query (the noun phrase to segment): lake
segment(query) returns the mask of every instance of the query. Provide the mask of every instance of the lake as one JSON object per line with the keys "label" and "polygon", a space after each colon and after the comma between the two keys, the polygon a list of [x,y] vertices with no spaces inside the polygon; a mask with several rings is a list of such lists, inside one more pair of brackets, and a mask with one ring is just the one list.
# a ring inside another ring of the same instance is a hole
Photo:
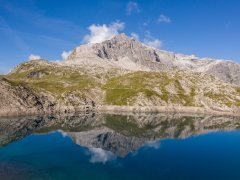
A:
{"label": "lake", "polygon": [[32,179],[65,179],[85,179],[89,180],[94,179],[102,180],[109,179],[122,179],[126,180],[131,179],[136,179],[189,180],[211,180],[215,179],[222,180],[240,180],[240,131],[238,130],[240,126],[240,118],[236,117],[227,117],[179,114],[105,114],[92,114],[83,115],[63,115],[16,117],[0,118],[0,180],[9,179]]}

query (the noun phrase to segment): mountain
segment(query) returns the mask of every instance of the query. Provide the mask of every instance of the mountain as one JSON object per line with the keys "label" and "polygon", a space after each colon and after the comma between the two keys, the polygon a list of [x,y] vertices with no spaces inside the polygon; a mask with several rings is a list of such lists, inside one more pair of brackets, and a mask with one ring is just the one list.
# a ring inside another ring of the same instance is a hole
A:
{"label": "mountain", "polygon": [[67,64],[78,64],[82,65],[91,66],[95,65],[97,66],[115,68],[119,68],[136,71],[157,71],[170,70],[176,68],[183,70],[189,70],[195,72],[207,73],[227,82],[240,85],[240,65],[235,63],[231,61],[221,60],[215,60],[207,58],[201,59],[194,56],[190,56],[164,51],[147,46],[139,42],[132,38],[127,37],[124,33],[116,36],[110,40],[105,41],[102,43],[82,45],[76,48],[70,55],[66,61]]}
{"label": "mountain", "polygon": [[181,111],[205,113],[225,113],[236,114],[240,112],[240,65],[230,61],[207,59],[209,58],[200,59],[194,56],[190,56],[159,50],[145,45],[123,34],[121,34],[101,43],[82,45],[74,49],[67,59],[61,62],[52,62],[44,60],[36,60],[23,63],[18,66],[11,72],[8,75],[0,77],[0,115],[13,114],[66,112],[110,110],[117,111],[155,111]]}

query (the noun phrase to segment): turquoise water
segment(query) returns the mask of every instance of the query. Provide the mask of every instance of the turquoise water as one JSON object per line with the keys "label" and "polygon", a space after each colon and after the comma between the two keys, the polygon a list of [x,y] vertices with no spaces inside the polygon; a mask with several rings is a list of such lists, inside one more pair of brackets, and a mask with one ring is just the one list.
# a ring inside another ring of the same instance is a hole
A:
{"label": "turquoise water", "polygon": [[[194,180],[207,179],[229,180],[240,179],[240,132],[238,129],[239,119],[220,117],[167,117],[159,117],[155,115],[129,116],[108,116],[61,118],[37,118],[17,119],[11,120],[11,127],[6,124],[7,120],[0,121],[0,138],[2,146],[0,149],[0,179],[100,179],[145,179]],[[12,122],[20,122],[25,125],[17,124],[15,128]]]}

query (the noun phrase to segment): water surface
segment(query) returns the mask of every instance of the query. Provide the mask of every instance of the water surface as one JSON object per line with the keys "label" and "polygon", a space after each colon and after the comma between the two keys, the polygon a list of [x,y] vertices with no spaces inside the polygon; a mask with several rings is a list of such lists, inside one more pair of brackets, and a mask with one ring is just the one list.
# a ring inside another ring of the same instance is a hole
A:
{"label": "water surface", "polygon": [[203,116],[148,114],[115,115],[93,114],[88,115],[32,117],[0,118],[0,179],[127,179],[156,179],[177,180],[207,179],[229,180],[240,179],[240,132],[238,130],[240,123],[240,119],[236,117],[225,117]]}

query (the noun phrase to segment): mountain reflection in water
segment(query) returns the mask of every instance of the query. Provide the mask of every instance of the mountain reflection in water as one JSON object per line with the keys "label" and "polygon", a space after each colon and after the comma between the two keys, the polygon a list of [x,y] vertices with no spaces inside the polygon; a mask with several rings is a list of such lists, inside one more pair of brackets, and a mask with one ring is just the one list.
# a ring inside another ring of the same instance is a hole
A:
{"label": "mountain reflection in water", "polygon": [[64,115],[0,118],[0,179],[6,180],[11,179],[17,180],[22,179],[26,180],[43,179],[57,180],[62,179],[74,180],[77,179],[111,179],[127,180],[138,179],[143,180],[147,179],[184,180],[200,179],[209,180],[215,179],[222,180],[240,180],[239,170],[240,164],[240,131],[236,130],[240,127],[240,117],[226,117],[197,115],[193,116],[186,114],[97,114],[79,115],[74,115]]}
{"label": "mountain reflection in water", "polygon": [[89,149],[89,152],[92,156],[90,162],[104,162],[115,159],[116,156],[121,157],[125,157],[130,153],[136,151],[142,146],[146,146],[156,148],[160,148],[160,139],[177,138],[183,138],[206,133],[213,131],[225,131],[237,129],[240,127],[240,118],[227,116],[222,117],[216,116],[204,116],[200,115],[190,116],[186,114],[171,114],[167,115],[163,114],[124,114],[120,115],[116,114],[97,114],[92,113],[87,115],[73,115],[63,116],[59,115],[53,116],[41,116],[25,117],[3,118],[0,119],[0,145],[3,146],[32,134],[46,134],[50,132],[58,131],[65,137],[70,137],[74,143]]}

